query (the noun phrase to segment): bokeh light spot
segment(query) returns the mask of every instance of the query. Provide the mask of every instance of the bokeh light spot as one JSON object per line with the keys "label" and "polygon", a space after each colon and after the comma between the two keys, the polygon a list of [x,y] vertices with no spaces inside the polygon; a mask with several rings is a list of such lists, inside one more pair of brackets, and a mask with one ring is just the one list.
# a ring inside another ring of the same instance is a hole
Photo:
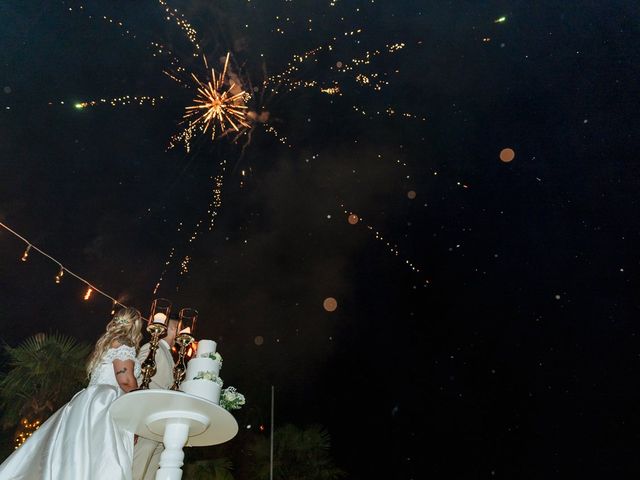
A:
{"label": "bokeh light spot", "polygon": [[407,192],[407,197],[412,200],[416,198],[417,195],[415,191],[413,190],[411,190]]}
{"label": "bokeh light spot", "polygon": [[263,344],[264,342],[264,338],[261,336],[259,335],[254,338],[254,343],[259,346]]}
{"label": "bokeh light spot", "polygon": [[335,298],[331,297],[327,297],[324,301],[323,303],[323,307],[326,311],[331,312],[335,311],[337,308],[337,302]]}
{"label": "bokeh light spot", "polygon": [[500,151],[500,160],[503,162],[507,163],[512,161],[515,157],[515,151],[510,148],[506,148]]}
{"label": "bokeh light spot", "polygon": [[348,216],[348,223],[352,225],[358,224],[359,218],[356,214],[352,214]]}

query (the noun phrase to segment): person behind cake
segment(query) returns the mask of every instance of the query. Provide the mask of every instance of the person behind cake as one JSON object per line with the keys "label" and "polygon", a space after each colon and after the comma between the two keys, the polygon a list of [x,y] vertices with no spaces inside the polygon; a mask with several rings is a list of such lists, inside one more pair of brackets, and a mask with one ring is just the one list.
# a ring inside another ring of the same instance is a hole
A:
{"label": "person behind cake", "polygon": [[[155,355],[156,371],[149,384],[149,389],[168,389],[173,383],[173,376],[174,360],[172,349],[174,345],[178,323],[178,319],[169,319],[166,335],[160,341]],[[133,463],[133,480],[154,480],[159,466],[160,457],[164,449],[163,444],[143,437],[138,437],[134,450]],[[147,343],[141,347],[138,358],[141,363],[147,358],[151,344]],[[137,381],[141,383],[142,377]]]}

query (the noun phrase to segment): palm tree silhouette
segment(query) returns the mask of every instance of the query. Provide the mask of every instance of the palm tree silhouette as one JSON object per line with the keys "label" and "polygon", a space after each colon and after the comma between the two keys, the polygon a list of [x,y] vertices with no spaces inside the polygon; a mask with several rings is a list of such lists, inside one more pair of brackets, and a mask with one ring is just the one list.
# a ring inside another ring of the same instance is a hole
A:
{"label": "palm tree silhouette", "polygon": [[233,466],[231,460],[225,457],[208,460],[200,460],[185,464],[184,471],[185,478],[192,480],[235,480],[231,472]]}
{"label": "palm tree silhouette", "polygon": [[15,347],[4,344],[4,350],[8,360],[5,364],[10,368],[0,376],[0,407],[2,414],[0,421],[4,428],[15,426],[23,419],[43,421],[70,399],[72,395],[86,385],[85,363],[92,346],[79,342],[72,337],[56,333],[49,334],[39,333],[26,339],[23,343]]}
{"label": "palm tree silhouette", "polygon": [[[336,480],[345,476],[345,472],[339,468],[335,466],[330,454],[330,435],[323,426],[315,425],[305,428],[301,428],[288,424],[274,430],[274,451],[273,478],[279,480]],[[253,457],[251,462],[252,478],[259,480],[269,480],[270,446],[270,439],[260,435],[255,437],[249,446],[249,451]]]}

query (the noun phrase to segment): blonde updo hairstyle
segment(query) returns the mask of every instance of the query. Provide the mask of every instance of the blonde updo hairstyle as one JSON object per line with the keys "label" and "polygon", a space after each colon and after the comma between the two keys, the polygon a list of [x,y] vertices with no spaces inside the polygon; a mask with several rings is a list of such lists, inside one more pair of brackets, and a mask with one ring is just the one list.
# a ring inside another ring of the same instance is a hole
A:
{"label": "blonde updo hairstyle", "polygon": [[105,333],[99,338],[89,359],[86,367],[88,378],[93,370],[100,362],[105,352],[113,346],[127,345],[136,349],[136,354],[138,353],[143,334],[142,333],[142,327],[143,321],[140,313],[136,308],[127,307],[118,311],[107,325]]}

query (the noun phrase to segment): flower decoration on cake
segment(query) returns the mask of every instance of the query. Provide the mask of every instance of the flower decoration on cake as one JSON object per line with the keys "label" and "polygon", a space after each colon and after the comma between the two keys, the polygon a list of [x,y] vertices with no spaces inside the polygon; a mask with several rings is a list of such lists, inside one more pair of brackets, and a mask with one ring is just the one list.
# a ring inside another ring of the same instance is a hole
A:
{"label": "flower decoration on cake", "polygon": [[199,371],[196,376],[193,377],[193,380],[208,380],[216,383],[221,386],[223,385],[223,381],[216,373],[209,371]]}
{"label": "flower decoration on cake", "polygon": [[220,353],[216,352],[212,352],[210,353],[209,353],[198,355],[198,358],[209,358],[215,361],[221,362],[219,363],[222,364],[222,357]]}
{"label": "flower decoration on cake", "polygon": [[235,387],[230,386],[222,390],[220,397],[219,405],[227,410],[231,410],[240,409],[245,403],[245,396],[237,391]]}

